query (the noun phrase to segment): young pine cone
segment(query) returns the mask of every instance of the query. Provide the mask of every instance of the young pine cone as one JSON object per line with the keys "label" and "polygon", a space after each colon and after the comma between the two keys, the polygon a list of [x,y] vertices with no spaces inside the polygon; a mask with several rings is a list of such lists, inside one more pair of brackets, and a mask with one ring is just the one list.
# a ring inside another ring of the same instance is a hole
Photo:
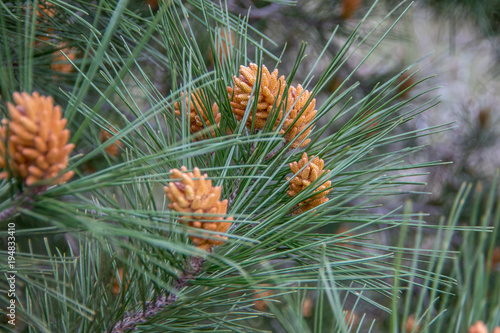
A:
{"label": "young pine cone", "polygon": [[69,62],[67,58],[60,52],[62,51],[73,63],[77,57],[77,49],[73,47],[68,47],[68,43],[64,42],[58,44],[58,50],[54,52],[52,61],[51,65],[51,69],[56,72],[63,73],[71,73],[74,69],[73,65]]}
{"label": "young pine cone", "polygon": [[[113,157],[118,157],[124,145],[122,141],[118,140],[114,140],[115,142],[105,148],[106,153]],[[102,128],[99,135],[99,140],[100,138],[101,143],[103,143],[110,139],[112,139],[114,135],[118,133],[118,131],[112,127],[108,125],[108,130],[106,130]]]}
{"label": "young pine cone", "polygon": [[[287,181],[291,179],[287,193],[291,198],[307,187],[325,172],[323,169],[324,165],[324,161],[322,159],[313,156],[311,161],[299,174],[294,177],[287,177]],[[331,181],[329,180],[319,186],[313,191],[317,194],[303,202],[299,203],[299,208],[293,213],[300,213],[305,212],[327,201],[326,195],[332,190],[328,189],[331,185]],[[295,174],[309,162],[307,154],[304,152],[300,161],[291,163],[289,164],[291,171]]]}
{"label": "young pine cone", "polygon": [[[207,99],[204,93],[200,89],[200,92],[196,92],[191,94],[191,101],[189,102],[189,98],[186,96],[186,104],[189,103],[189,106],[188,114],[190,123],[190,129],[191,135],[203,129],[212,125],[208,117],[208,112],[205,107],[204,101]],[[213,103],[211,111],[217,127],[220,123],[221,117],[217,104]],[[175,103],[175,112],[177,116],[181,117],[181,107],[180,103]],[[215,137],[215,131],[211,129],[211,137]],[[205,134],[202,138],[206,138]],[[200,115],[202,116],[200,119]]]}
{"label": "young pine cone", "polygon": [[70,134],[69,130],[65,128],[67,120],[62,117],[62,111],[60,106],[54,106],[52,97],[41,96],[36,92],[30,95],[25,92],[17,93],[12,94],[16,105],[7,103],[11,120],[3,119],[0,128],[0,169],[8,169],[0,173],[0,179],[9,177],[9,169],[14,177],[19,177],[29,186],[40,180],[48,180],[48,185],[58,184],[68,181],[75,172],[69,171],[61,175],[60,172],[67,167],[69,154],[74,149],[74,144],[67,144]]}
{"label": "young pine cone", "polygon": [[[477,321],[475,324],[469,327],[469,333],[488,333],[488,329],[485,323],[481,321]],[[493,330],[492,333],[500,333],[500,326],[496,326]]]}
{"label": "young pine cone", "polygon": [[[306,107],[306,103],[311,95],[307,90],[304,91],[303,87],[299,84],[297,88],[291,87],[289,89],[289,106],[293,106],[284,122],[283,130],[286,131],[291,127],[290,131],[285,136],[285,140],[288,142],[293,141],[292,148],[303,147],[307,145],[312,140],[308,139],[304,140],[311,132],[311,126],[299,136],[297,136],[303,129],[310,125],[316,114],[315,106],[316,100],[312,99]],[[299,115],[301,111],[302,113],[295,123],[293,123]]]}
{"label": "young pine cone", "polygon": [[[229,217],[225,219],[220,215],[226,215],[228,200],[219,201],[221,193],[221,187],[212,187],[212,180],[207,180],[208,174],[201,175],[199,168],[194,168],[193,173],[187,171],[186,167],[182,166],[180,170],[172,168],[170,178],[173,179],[183,179],[180,181],[172,181],[165,188],[165,192],[171,203],[167,206],[171,209],[181,213],[179,221],[186,224],[191,227],[223,233],[228,231],[232,223],[233,218]],[[202,237],[190,236],[191,239],[197,247],[208,251],[212,246],[221,245],[227,237],[219,235],[204,233]],[[200,214],[217,214],[220,216],[206,216]]]}
{"label": "young pine cone", "polygon": [[[276,68],[271,74],[264,64],[261,71],[260,87],[255,92],[258,102],[255,114],[254,129],[263,129],[267,120],[273,109],[273,105],[276,103],[275,109],[278,113],[278,117],[273,127],[275,127],[282,118],[282,106],[278,107],[280,105],[286,85],[284,76],[278,77],[278,71]],[[243,119],[248,103],[253,103],[250,99],[252,90],[257,81],[258,66],[252,62],[249,67],[240,66],[240,77],[233,76],[234,88],[227,87],[228,94],[233,113],[240,122]],[[246,127],[251,128],[253,120],[253,112],[250,112],[249,116],[246,122]]]}

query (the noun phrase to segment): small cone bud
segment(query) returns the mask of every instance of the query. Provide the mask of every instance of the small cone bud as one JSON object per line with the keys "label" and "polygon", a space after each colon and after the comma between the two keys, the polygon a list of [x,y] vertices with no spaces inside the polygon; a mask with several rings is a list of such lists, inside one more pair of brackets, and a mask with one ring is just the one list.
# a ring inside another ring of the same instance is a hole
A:
{"label": "small cone bud", "polygon": [[477,321],[475,324],[469,327],[469,333],[488,333],[488,330],[486,325],[481,321]]}
{"label": "small cone bud", "polygon": [[[217,126],[220,124],[221,116],[217,104],[215,103],[212,104],[211,110],[207,110],[204,103],[206,103],[206,97],[203,91],[199,91],[191,94],[191,100],[186,96],[186,104],[189,103],[189,107],[187,116],[188,116],[190,124],[190,133],[193,134],[204,129],[213,125],[208,117],[208,113],[212,112],[215,123]],[[180,117],[181,115],[182,106],[178,103],[175,103],[175,111],[176,115]],[[215,131],[211,129],[211,137],[215,137]],[[207,135],[203,135],[201,139],[208,138]]]}
{"label": "small cone bud", "polygon": [[[191,172],[187,172],[186,168],[182,166],[181,170],[176,169],[172,169],[170,177],[173,180],[165,188],[165,192],[171,203],[167,206],[171,209],[182,213],[179,219],[179,221],[191,227],[221,233],[226,233],[232,224],[233,217],[224,218],[215,214],[224,215],[227,213],[227,200],[220,201],[221,191],[221,187],[212,187],[210,180],[206,180],[207,174],[202,175],[197,167]],[[222,245],[227,237],[216,234],[211,234],[205,233],[206,237],[198,236],[189,236],[197,247],[209,251],[213,246]],[[214,214],[213,216],[205,216],[201,214]]]}
{"label": "small cone bud", "polygon": [[[313,120],[317,112],[315,108],[316,99],[312,99],[306,106],[306,104],[311,94],[306,89],[305,92],[303,88],[300,84],[295,88],[290,86],[289,93],[289,97],[288,106],[293,106],[284,122],[283,128],[284,132],[290,129],[285,135],[285,140],[288,142],[292,142],[292,148],[303,147],[307,145],[311,140],[309,139],[304,139],[310,134],[311,130],[310,124]],[[299,134],[305,127],[309,127],[300,136]]]}
{"label": "small cone bud", "polygon": [[113,276],[112,281],[112,292],[115,297],[117,297],[122,287],[120,286],[124,285],[125,287],[126,288],[129,284],[130,280],[124,281],[124,272],[123,268],[118,268],[118,272],[119,280],[115,277],[117,276]]}
{"label": "small cone bud", "polygon": [[[68,61],[67,56],[73,63],[77,56],[77,49],[73,47],[68,47],[68,43],[58,43],[58,50],[54,52],[52,61],[51,65],[51,69],[56,72],[63,73],[71,73],[74,69],[73,65]],[[65,53],[66,57],[62,54]]]}
{"label": "small cone bud", "polygon": [[[119,141],[120,140],[114,140],[116,141],[112,144],[106,147],[105,150],[108,154],[114,157],[118,157],[122,148],[123,148],[123,142]],[[99,138],[102,144],[103,143],[112,138],[118,131],[112,127],[108,126],[109,131],[102,129],[101,130],[99,137]],[[111,131],[112,133],[108,132]]]}
{"label": "small cone bud", "polygon": [[[267,311],[268,307],[265,299],[261,299],[264,298],[268,298],[273,295],[273,291],[270,289],[258,289],[254,291],[257,293],[253,295],[254,300],[255,298],[254,305],[255,309],[259,311],[263,312]],[[261,284],[258,286],[265,287],[269,287],[272,285],[268,284]]]}
{"label": "small cone bud", "polygon": [[[298,174],[294,177],[286,177],[290,182],[289,189],[287,193],[291,198],[303,190],[318,178],[326,171],[323,169],[324,165],[324,161],[318,157],[313,156],[310,163],[306,152],[304,152],[301,159],[297,162],[290,163],[290,168],[293,173]],[[293,213],[301,213],[309,210],[327,201],[326,195],[331,191],[331,181],[329,180],[317,187],[314,191],[317,194],[303,202],[299,203],[299,208]],[[301,168],[302,171],[298,173]],[[306,165],[308,166],[302,169]]]}
{"label": "small cone bud", "polygon": [[13,96],[16,104],[7,103],[11,120],[3,119],[0,126],[0,170],[5,169],[0,174],[0,178],[9,178],[9,169],[12,176],[19,178],[29,186],[39,181],[44,180],[48,181],[48,185],[58,184],[68,181],[73,175],[73,170],[60,175],[60,172],[67,167],[70,152],[74,149],[74,144],[68,144],[69,136],[69,131],[65,129],[66,119],[62,118],[62,112],[60,106],[55,106],[51,97],[41,96],[36,92],[31,95],[24,92],[20,93],[15,92]]}
{"label": "small cone bud", "polygon": [[409,333],[416,332],[420,331],[419,327],[418,322],[415,318],[415,314],[411,314],[408,318],[406,322],[405,329],[406,333]]}

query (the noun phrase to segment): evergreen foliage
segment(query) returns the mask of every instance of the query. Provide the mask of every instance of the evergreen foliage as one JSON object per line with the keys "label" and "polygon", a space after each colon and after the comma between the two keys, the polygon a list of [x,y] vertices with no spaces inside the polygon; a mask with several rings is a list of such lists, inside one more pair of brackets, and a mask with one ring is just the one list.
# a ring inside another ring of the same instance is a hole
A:
{"label": "evergreen foliage", "polygon": [[[423,92],[407,100],[400,97],[419,82],[403,86],[414,74],[412,67],[371,88],[364,96],[355,95],[361,84],[348,81],[367,58],[363,58],[326,101],[318,97],[358,48],[367,46],[371,55],[409,8],[405,2],[397,6],[379,22],[367,24],[376,2],[352,32],[333,30],[320,55],[301,83],[294,79],[303,69],[308,46],[302,42],[290,72],[279,71],[285,78],[273,105],[268,105],[265,126],[256,127],[257,111],[262,109],[258,97],[265,80],[263,64],[271,71],[280,67],[282,57],[265,46],[274,42],[249,23],[249,17],[232,15],[225,4],[202,0],[160,0],[157,10],[129,0],[71,1],[27,1],[1,1],[0,84],[0,108],[5,118],[10,117],[6,104],[17,91],[50,96],[61,106],[75,147],[63,173],[74,172],[73,178],[61,184],[38,182],[27,184],[17,174],[0,182],[0,271],[9,272],[8,226],[15,225],[16,327],[3,320],[2,329],[15,332],[121,332],[132,328],[139,332],[262,332],[275,325],[289,332],[375,330],[378,324],[359,315],[346,317],[344,310],[355,311],[360,304],[389,313],[389,325],[395,333],[412,313],[424,330],[445,326],[448,317],[461,328],[477,319],[488,320],[489,326],[500,324],[499,295],[488,298],[487,289],[489,278],[498,292],[498,272],[489,264],[498,235],[491,232],[500,219],[491,195],[480,224],[480,197],[475,197],[471,227],[457,223],[471,186],[462,188],[450,217],[436,225],[426,225],[423,216],[412,213],[411,209],[380,212],[378,198],[418,192],[412,178],[443,161],[413,163],[410,156],[424,147],[411,145],[415,138],[450,129],[450,123],[407,133],[399,128],[438,103]],[[179,191],[185,191],[180,179],[170,177],[172,168],[195,173],[197,167],[215,186],[220,187],[220,202],[227,200],[227,214],[199,211],[189,215],[169,204],[164,188],[174,184]],[[256,63],[257,72],[244,113],[236,116],[230,97],[241,67]],[[293,178],[315,163],[310,160],[294,175],[289,164],[300,161],[304,152],[324,160],[324,171],[293,196],[286,195]],[[314,120],[298,130],[291,140],[286,139],[296,124],[316,97]],[[233,223],[227,231],[198,228],[195,222],[212,223],[231,218]],[[296,116],[290,116],[299,98],[289,104],[289,90],[305,93],[310,93]],[[400,229],[398,241],[389,246],[375,242],[379,234]],[[422,231],[428,229],[438,234],[434,248],[421,249]],[[461,255],[450,251],[450,242],[459,231],[463,237]],[[325,57],[333,39],[346,39],[334,58]],[[196,247],[193,239],[209,239],[216,247]],[[4,312],[11,299],[4,291],[0,295],[0,307]],[[416,230],[414,245],[407,246],[408,230]],[[321,191],[326,199],[317,205],[309,204]],[[321,62],[329,64],[319,77],[314,69]],[[452,272],[443,272],[444,262],[455,261]],[[9,290],[7,275],[0,280],[0,289]],[[197,117],[201,125],[193,132],[191,118]],[[485,271],[483,279],[473,278],[474,270]],[[312,303],[312,315],[306,315],[306,302]],[[418,304],[409,295],[418,289]],[[473,301],[467,313],[461,305]],[[273,2],[294,5],[289,0]],[[305,202],[310,208],[298,210]],[[339,229],[347,223],[349,231]]]}

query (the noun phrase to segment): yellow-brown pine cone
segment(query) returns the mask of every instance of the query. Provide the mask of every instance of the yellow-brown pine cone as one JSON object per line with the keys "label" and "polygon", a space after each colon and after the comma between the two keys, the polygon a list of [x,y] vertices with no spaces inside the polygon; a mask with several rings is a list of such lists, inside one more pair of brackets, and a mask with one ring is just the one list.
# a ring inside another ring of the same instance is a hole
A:
{"label": "yellow-brown pine cone", "polygon": [[[203,129],[212,125],[208,117],[208,113],[205,107],[204,101],[206,101],[206,97],[203,91],[191,93],[191,99],[188,112],[189,112],[190,129],[191,135]],[[213,103],[211,112],[212,112],[217,127],[220,123],[221,117],[217,104]],[[181,111],[182,107],[179,103],[175,103],[175,112],[177,116],[181,117]],[[211,137],[215,137],[215,131],[211,129]],[[189,101],[189,98],[186,97],[186,105]],[[200,139],[206,138],[205,134]],[[200,115],[202,116],[200,119]]]}
{"label": "yellow-brown pine cone", "polygon": [[477,321],[475,324],[469,327],[469,333],[488,333],[488,329],[486,325],[481,321]]}
{"label": "yellow-brown pine cone", "polygon": [[[267,311],[268,307],[265,299],[261,299],[264,298],[268,298],[273,295],[273,290],[271,289],[257,289],[252,297],[255,299],[254,304],[255,309],[259,311],[263,312]],[[260,287],[269,287],[272,285],[268,284],[259,284]]]}
{"label": "yellow-brown pine cone", "polygon": [[[254,129],[263,129],[267,120],[271,112],[276,101],[275,109],[278,113],[278,117],[273,127],[274,129],[282,118],[283,108],[280,104],[286,87],[285,76],[278,77],[278,71],[276,68],[271,74],[264,64],[261,71],[260,89],[256,90],[256,96],[258,100],[257,109],[255,113]],[[248,103],[252,102],[250,99],[252,90],[258,79],[258,66],[252,62],[248,67],[240,66],[240,77],[233,76],[234,88],[227,87],[228,94],[233,113],[240,122],[243,119]],[[246,122],[246,127],[251,128],[253,120],[253,112],[251,112]]]}
{"label": "yellow-brown pine cone", "polygon": [[77,49],[73,47],[67,47],[68,43],[63,42],[58,44],[58,50],[54,52],[51,67],[52,70],[61,73],[71,73],[74,68],[72,64],[68,61],[68,59],[61,53],[61,49],[72,62],[74,62],[77,56]]}
{"label": "yellow-brown pine cone", "polygon": [[[65,128],[67,120],[62,117],[62,111],[60,106],[55,106],[51,97],[41,96],[36,92],[31,95],[25,92],[21,93],[16,92],[12,95],[16,104],[7,103],[11,120],[3,119],[0,128],[0,141],[5,144],[0,144],[0,169],[10,168],[13,175],[20,178],[29,186],[40,180],[50,180],[47,185],[59,184],[67,181],[74,175],[73,171],[69,171],[61,175],[61,171],[66,168],[70,152],[74,149],[74,144],[67,144],[71,133]],[[6,170],[0,173],[0,178],[7,178],[10,174]]]}
{"label": "yellow-brown pine cone", "polygon": [[[306,107],[306,103],[311,95],[309,91],[303,89],[303,87],[299,84],[297,88],[291,87],[289,89],[289,94],[288,105],[293,106],[284,122],[283,129],[285,131],[291,127],[290,131],[285,136],[285,140],[289,142],[293,141],[292,148],[303,147],[307,145],[312,140],[308,139],[304,140],[311,132],[311,126],[300,135],[298,135],[303,129],[310,125],[316,114],[315,106],[316,100],[312,99]],[[293,123],[299,115],[301,111],[302,113],[295,123]]]}
{"label": "yellow-brown pine cone", "polygon": [[[182,166],[181,170],[175,169],[171,170],[170,178],[179,180],[172,181],[165,188],[165,192],[171,203],[167,206],[171,209],[181,213],[179,221],[193,227],[220,233],[226,233],[232,224],[233,217],[227,217],[225,220],[221,215],[226,215],[228,200],[219,201],[221,194],[221,186],[213,187],[212,181],[207,179],[207,174],[201,175],[199,168],[194,168],[193,172],[187,172],[186,167]],[[200,248],[208,251],[212,246],[221,245],[227,237],[219,235],[205,233],[201,237],[189,236],[196,246]],[[220,216],[203,216],[200,214],[217,214]]]}
{"label": "yellow-brown pine cone", "polygon": [[[296,195],[307,187],[325,172],[323,169],[324,165],[324,161],[318,157],[312,156],[312,160],[299,174],[294,177],[287,177],[287,181],[291,179],[287,193],[291,197]],[[326,195],[332,190],[328,189],[331,185],[331,181],[327,180],[313,191],[319,193],[299,204],[299,208],[294,213],[301,213],[309,210],[327,201]],[[289,164],[291,171],[295,174],[309,162],[308,155],[304,152],[300,161]]]}
{"label": "yellow-brown pine cone", "polygon": [[[116,141],[112,144],[106,147],[105,150],[108,154],[114,157],[117,157],[120,153],[122,147],[123,149],[123,142],[122,142],[118,140],[114,140]],[[110,139],[116,134],[118,133],[118,131],[110,126],[108,126],[109,131],[104,129],[101,129],[99,137],[100,141],[103,143]]]}
{"label": "yellow-brown pine cone", "polygon": [[[37,47],[44,43],[48,42],[50,39],[54,38],[53,30],[50,26],[51,24],[50,20],[55,16],[56,10],[55,6],[45,1],[39,1],[38,8],[36,11],[36,24],[35,39],[33,45]],[[32,4],[28,6],[29,9],[32,13],[33,9]],[[23,9],[26,10],[26,5],[23,5]]]}

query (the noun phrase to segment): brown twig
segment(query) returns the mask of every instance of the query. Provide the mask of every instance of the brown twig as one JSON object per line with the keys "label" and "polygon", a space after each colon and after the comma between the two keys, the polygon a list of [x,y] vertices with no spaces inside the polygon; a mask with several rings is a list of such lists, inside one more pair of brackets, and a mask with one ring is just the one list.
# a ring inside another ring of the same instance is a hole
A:
{"label": "brown twig", "polygon": [[16,210],[17,210],[18,206],[12,206],[8,208],[7,208],[1,212],[0,213],[0,221],[2,221],[5,219],[6,219],[12,215],[15,214]]}
{"label": "brown twig", "polygon": [[116,323],[111,333],[122,333],[130,330],[134,331],[136,325],[146,322],[147,319],[157,314],[173,303],[177,301],[178,297],[177,292],[187,286],[189,281],[195,279],[201,270],[205,259],[201,257],[192,257],[189,263],[189,267],[178,279],[172,291],[168,295],[168,296],[162,293],[157,297],[155,301],[147,302],[145,309],[130,313],[126,313],[121,321]]}
{"label": "brown twig", "polygon": [[[33,195],[40,193],[40,191],[37,191],[36,187],[29,192],[21,193],[16,194],[12,202],[12,206],[9,207],[0,212],[0,222],[16,214],[19,208],[23,208],[32,209],[32,203],[34,202]],[[16,203],[19,199],[23,200],[19,203]]]}

